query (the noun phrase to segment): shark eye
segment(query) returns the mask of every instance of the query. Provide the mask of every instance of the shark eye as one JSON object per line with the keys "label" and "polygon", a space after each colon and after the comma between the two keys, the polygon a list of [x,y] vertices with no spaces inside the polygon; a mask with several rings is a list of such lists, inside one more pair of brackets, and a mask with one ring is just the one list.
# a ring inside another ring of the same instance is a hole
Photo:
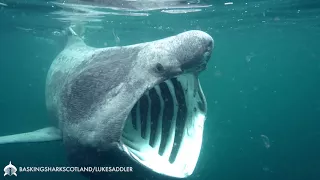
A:
{"label": "shark eye", "polygon": [[156,70],[159,72],[163,72],[164,70],[164,68],[162,64],[158,63],[156,65]]}

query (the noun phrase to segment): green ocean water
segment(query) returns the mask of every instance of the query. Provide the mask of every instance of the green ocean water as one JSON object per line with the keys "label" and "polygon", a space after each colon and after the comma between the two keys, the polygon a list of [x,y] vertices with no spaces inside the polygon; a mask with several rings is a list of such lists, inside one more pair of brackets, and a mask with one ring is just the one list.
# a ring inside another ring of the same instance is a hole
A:
{"label": "green ocean water", "polygon": [[[320,0],[263,0],[233,1],[233,4],[225,5],[229,1],[213,0],[208,2],[211,6],[195,12],[172,14],[158,10],[136,14],[119,15],[117,10],[99,10],[86,12],[63,9],[46,2],[0,0],[0,64],[0,136],[24,132],[42,128],[48,125],[44,94],[46,73],[53,59],[63,49],[67,39],[63,32],[71,21],[78,20],[88,22],[84,40],[90,45],[98,47],[135,44],[159,39],[193,29],[205,31],[214,38],[214,50],[206,71],[201,74],[200,79],[208,104],[208,114],[205,126],[202,151],[195,172],[189,179],[244,180],[320,180],[320,174]],[[0,145],[0,169],[10,161],[17,166],[66,166],[67,162],[62,142]],[[16,177],[0,177],[2,179],[86,179],[76,173],[21,173]]]}

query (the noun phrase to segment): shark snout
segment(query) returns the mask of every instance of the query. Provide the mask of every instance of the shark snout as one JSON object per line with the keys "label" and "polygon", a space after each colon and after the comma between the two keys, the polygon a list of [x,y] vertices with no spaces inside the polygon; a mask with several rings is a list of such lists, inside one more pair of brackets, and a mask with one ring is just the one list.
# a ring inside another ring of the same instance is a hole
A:
{"label": "shark snout", "polygon": [[211,57],[214,41],[212,37],[208,34],[202,31],[196,30],[191,30],[193,31],[189,31],[176,35],[180,42],[180,45],[177,49],[177,58],[181,64],[181,69],[185,72],[195,71],[197,72],[201,71],[205,69]]}

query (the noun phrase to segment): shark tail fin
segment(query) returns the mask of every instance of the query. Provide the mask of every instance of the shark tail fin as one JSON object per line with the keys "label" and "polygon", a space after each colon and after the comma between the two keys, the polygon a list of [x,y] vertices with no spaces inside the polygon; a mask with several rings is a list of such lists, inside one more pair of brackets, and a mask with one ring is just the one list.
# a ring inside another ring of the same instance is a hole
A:
{"label": "shark tail fin", "polygon": [[47,128],[39,129],[34,131],[16,134],[3,136],[0,136],[0,144],[20,143],[42,142],[61,140],[62,138],[61,131],[55,127],[45,127]]}

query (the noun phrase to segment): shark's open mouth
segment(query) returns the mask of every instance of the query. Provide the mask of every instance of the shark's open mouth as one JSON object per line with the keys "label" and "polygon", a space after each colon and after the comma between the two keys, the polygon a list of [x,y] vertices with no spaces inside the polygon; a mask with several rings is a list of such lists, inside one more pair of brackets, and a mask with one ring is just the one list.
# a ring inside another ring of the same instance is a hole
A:
{"label": "shark's open mouth", "polygon": [[126,153],[135,160],[147,167],[158,173],[174,177],[182,178],[191,175],[196,165],[200,152],[202,141],[203,128],[206,112],[206,101],[201,88],[197,75],[191,74],[184,74],[168,80],[157,85],[144,94],[135,105],[127,119],[121,138],[122,146]]}

